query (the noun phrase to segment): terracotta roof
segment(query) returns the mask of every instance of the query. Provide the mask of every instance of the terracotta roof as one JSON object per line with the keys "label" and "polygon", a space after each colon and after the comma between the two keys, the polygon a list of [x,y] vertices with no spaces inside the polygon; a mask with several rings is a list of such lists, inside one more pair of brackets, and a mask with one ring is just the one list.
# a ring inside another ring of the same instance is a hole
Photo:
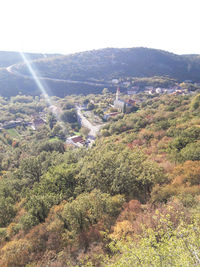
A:
{"label": "terracotta roof", "polygon": [[115,113],[110,113],[107,115],[111,116],[115,116],[121,113],[117,112],[113,112]]}
{"label": "terracotta roof", "polygon": [[72,137],[71,140],[75,143],[83,143],[84,145],[85,142],[81,136],[75,136],[77,137]]}

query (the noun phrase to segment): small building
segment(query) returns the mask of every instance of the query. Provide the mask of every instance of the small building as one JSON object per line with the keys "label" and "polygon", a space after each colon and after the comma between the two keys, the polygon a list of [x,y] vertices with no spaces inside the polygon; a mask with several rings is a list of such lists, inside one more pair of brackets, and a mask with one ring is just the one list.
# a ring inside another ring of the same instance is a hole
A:
{"label": "small building", "polygon": [[136,101],[132,99],[129,99],[125,101],[128,106],[134,106],[136,103]]}
{"label": "small building", "polygon": [[123,82],[123,86],[128,87],[129,87],[131,83],[129,82]]}
{"label": "small building", "polygon": [[13,121],[5,122],[2,127],[2,128],[7,129],[14,128],[18,126],[22,125],[22,121],[15,121],[11,120]]}
{"label": "small building", "polygon": [[129,99],[125,101],[125,112],[128,113],[132,112],[135,106],[136,109],[136,101],[132,99]]}
{"label": "small building", "polygon": [[155,89],[155,91],[157,94],[161,94],[162,92],[162,88],[159,87]]}
{"label": "small building", "polygon": [[117,79],[112,79],[112,83],[114,84],[118,84],[119,82],[119,80]]}
{"label": "small building", "polygon": [[149,95],[153,95],[155,92],[155,90],[153,89],[151,90],[149,90],[148,93]]}
{"label": "small building", "polygon": [[66,143],[69,144],[70,144],[77,147],[83,147],[85,144],[85,142],[81,136],[74,136],[67,138]]}
{"label": "small building", "polygon": [[177,90],[173,93],[176,95],[180,95],[184,93],[182,90]]}
{"label": "small building", "polygon": [[127,94],[130,95],[136,94],[139,90],[139,86],[135,86],[131,88],[132,89],[127,90]]}
{"label": "small building", "polygon": [[184,83],[193,83],[193,81],[191,80],[185,80]]}
{"label": "small building", "polygon": [[33,128],[37,129],[45,124],[45,122],[42,118],[38,117],[35,117],[32,122]]}
{"label": "small building", "polygon": [[114,117],[120,114],[119,112],[112,112],[114,113],[109,113],[104,115],[103,118],[104,120],[108,120],[110,117]]}

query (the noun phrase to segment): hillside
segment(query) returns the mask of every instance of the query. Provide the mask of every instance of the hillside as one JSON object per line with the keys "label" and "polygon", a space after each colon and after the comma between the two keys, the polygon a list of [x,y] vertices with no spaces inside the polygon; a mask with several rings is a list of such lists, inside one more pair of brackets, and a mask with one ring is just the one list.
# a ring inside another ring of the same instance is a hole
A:
{"label": "hillside", "polygon": [[[16,52],[0,51],[0,68],[4,67],[8,67],[8,66],[22,62],[22,58],[19,52]],[[31,60],[35,60],[41,58],[51,57],[54,56],[55,58],[55,54],[50,54],[32,53],[25,53]]]}
{"label": "hillside", "polygon": [[[168,76],[176,79],[180,81],[186,80],[200,81],[199,75],[200,71],[200,59],[196,55],[181,56],[160,50],[144,48],[127,48],[125,49],[107,48],[105,49],[89,51],[61,57],[37,60],[34,64],[37,69],[42,76],[61,79],[68,79],[81,81],[90,80],[94,80],[109,81],[114,78],[125,77],[141,77],[164,76]],[[28,74],[28,70],[24,65],[20,65],[18,69],[20,72]]]}
{"label": "hillside", "polygon": [[[111,82],[113,78],[121,78],[125,80],[129,77],[136,77],[138,78],[160,76],[167,77],[181,82],[185,80],[191,80],[194,82],[200,82],[200,59],[198,55],[178,55],[160,50],[144,48],[123,48],[123,49],[109,48],[105,49],[95,50],[70,55],[60,56],[44,57],[38,54],[29,55],[30,58],[34,60],[32,64],[39,77],[46,77],[45,82],[45,87],[48,94],[53,95],[62,96],[73,94],[81,94],[100,93],[105,87],[114,92],[116,88]],[[36,95],[40,94],[36,84],[31,78],[28,68],[23,62],[19,63],[19,55],[10,53],[4,56],[3,51],[0,55],[1,66],[5,67],[17,63],[12,69],[12,73],[9,73],[5,68],[0,70],[0,95],[5,96],[11,96],[19,93]],[[122,87],[122,91],[126,89]]]}
{"label": "hillside", "polygon": [[[90,149],[79,148],[73,149],[65,143],[65,139],[61,138],[62,128],[59,121],[49,113],[45,100],[39,97],[19,96],[9,99],[0,97],[0,114],[1,122],[15,119],[16,114],[25,122],[36,112],[47,116],[47,122],[34,130],[27,124],[8,129],[2,127],[0,134],[0,266],[35,266],[89,266],[93,267],[116,266],[199,266],[200,251],[199,247],[200,231],[200,95],[177,96],[173,95],[152,96],[145,94],[140,94],[141,101],[138,105],[138,110],[129,114],[120,114],[105,125],[95,143]],[[52,97],[55,106],[63,109],[63,113],[69,113],[74,103],[83,103],[90,96],[71,96],[64,99]],[[114,95],[103,94],[92,97],[96,111]],[[80,130],[76,123],[68,121],[65,125],[67,132]]]}

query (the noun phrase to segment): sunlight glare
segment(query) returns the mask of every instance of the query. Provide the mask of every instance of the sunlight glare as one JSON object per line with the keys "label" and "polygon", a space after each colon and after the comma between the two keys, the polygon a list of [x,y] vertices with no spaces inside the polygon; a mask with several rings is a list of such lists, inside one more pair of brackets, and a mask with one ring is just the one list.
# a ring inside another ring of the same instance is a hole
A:
{"label": "sunlight glare", "polygon": [[57,106],[52,101],[50,97],[47,92],[51,90],[47,89],[44,88],[47,87],[47,86],[44,81],[45,80],[41,81],[41,78],[39,74],[38,76],[38,72],[34,66],[32,61],[27,58],[29,57],[22,52],[20,52],[20,54],[30,73],[32,77],[31,77],[35,82],[43,96],[48,106],[48,108],[50,107],[54,107],[49,110],[53,113],[56,118],[57,122],[59,123],[62,128],[62,129],[66,134],[66,128],[64,125],[64,124],[60,118],[60,117]]}

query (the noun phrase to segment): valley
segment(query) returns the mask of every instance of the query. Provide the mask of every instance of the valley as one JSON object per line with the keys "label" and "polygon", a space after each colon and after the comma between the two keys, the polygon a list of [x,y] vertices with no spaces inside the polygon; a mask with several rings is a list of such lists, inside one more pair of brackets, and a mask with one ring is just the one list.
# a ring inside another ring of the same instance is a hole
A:
{"label": "valley", "polygon": [[[178,56],[164,51],[140,48],[134,49],[108,49],[90,51],[67,56],[59,55],[42,57],[34,55],[33,61],[28,61],[32,68],[30,72],[16,54],[12,54],[14,59],[3,62],[0,73],[0,266],[54,267],[75,266],[118,266],[199,266],[200,216],[200,87],[198,76],[199,60],[197,56]],[[189,61],[192,65],[191,72],[186,68]]]}

